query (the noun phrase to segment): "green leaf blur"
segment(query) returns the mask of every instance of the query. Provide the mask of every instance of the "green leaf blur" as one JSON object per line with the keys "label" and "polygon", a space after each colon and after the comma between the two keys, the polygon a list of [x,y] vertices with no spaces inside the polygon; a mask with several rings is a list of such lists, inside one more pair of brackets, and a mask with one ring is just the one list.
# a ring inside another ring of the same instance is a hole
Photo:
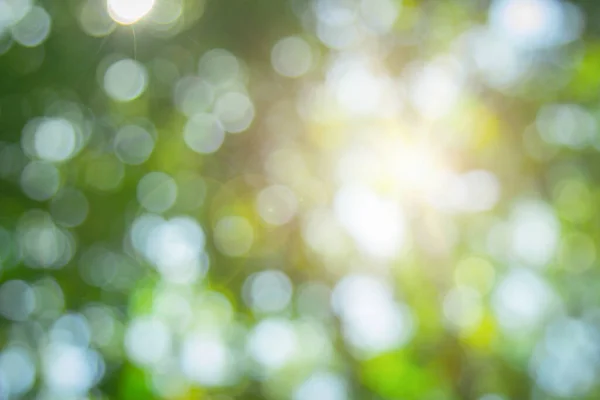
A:
{"label": "green leaf blur", "polygon": [[52,400],[113,399],[423,400],[600,399],[600,212],[600,39],[597,24],[600,2],[571,0],[0,0],[0,399]]}

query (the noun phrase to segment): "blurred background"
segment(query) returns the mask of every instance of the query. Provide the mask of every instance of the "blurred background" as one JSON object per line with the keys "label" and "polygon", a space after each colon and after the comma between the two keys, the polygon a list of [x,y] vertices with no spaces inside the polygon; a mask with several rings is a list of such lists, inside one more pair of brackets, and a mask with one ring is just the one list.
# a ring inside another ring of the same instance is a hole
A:
{"label": "blurred background", "polygon": [[0,0],[0,399],[73,400],[137,399],[444,400],[600,399],[600,275],[597,245],[600,231],[600,49],[600,5],[597,1],[523,0]]}

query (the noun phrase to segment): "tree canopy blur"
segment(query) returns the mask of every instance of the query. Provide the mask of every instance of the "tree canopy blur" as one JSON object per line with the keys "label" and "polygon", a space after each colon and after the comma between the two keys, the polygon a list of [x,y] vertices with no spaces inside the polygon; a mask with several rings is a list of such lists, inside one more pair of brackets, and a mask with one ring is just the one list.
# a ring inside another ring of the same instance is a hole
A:
{"label": "tree canopy blur", "polygon": [[133,399],[447,400],[600,399],[600,272],[598,255],[600,182],[600,3],[595,1],[519,0],[0,0],[0,399],[72,400]]}

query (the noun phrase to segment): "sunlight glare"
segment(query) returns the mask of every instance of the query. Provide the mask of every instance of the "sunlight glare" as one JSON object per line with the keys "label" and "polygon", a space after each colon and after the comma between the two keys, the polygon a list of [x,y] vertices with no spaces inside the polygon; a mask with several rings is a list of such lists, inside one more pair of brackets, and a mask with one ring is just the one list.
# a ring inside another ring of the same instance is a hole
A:
{"label": "sunlight glare", "polygon": [[155,0],[108,0],[107,4],[109,13],[112,19],[118,23],[124,25],[134,24],[150,12],[155,3]]}
{"label": "sunlight glare", "polygon": [[386,149],[383,158],[391,174],[395,177],[398,188],[401,192],[409,191],[425,195],[441,187],[443,183],[446,173],[444,165],[436,149],[426,143],[409,143],[398,142],[389,145]]}
{"label": "sunlight glare", "polygon": [[557,0],[496,0],[489,9],[489,22],[492,30],[508,40],[519,48],[525,50],[536,50],[545,49],[566,44],[575,40],[580,36],[583,25],[583,17],[578,9],[573,7],[570,3]]}
{"label": "sunlight glare", "polygon": [[406,232],[405,218],[402,210],[393,199],[380,196],[368,186],[355,185],[346,185],[339,189],[334,199],[334,211],[339,221],[364,252],[371,256],[382,259],[390,259],[395,257],[404,245]]}

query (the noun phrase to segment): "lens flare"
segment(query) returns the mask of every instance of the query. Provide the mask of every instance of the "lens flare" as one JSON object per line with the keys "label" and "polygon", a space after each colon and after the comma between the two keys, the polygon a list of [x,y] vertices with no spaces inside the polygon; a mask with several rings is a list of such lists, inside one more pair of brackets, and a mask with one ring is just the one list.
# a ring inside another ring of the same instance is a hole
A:
{"label": "lens flare", "polygon": [[130,25],[137,22],[151,11],[155,3],[155,0],[108,0],[107,3],[108,11],[112,19],[118,23],[124,25]]}

